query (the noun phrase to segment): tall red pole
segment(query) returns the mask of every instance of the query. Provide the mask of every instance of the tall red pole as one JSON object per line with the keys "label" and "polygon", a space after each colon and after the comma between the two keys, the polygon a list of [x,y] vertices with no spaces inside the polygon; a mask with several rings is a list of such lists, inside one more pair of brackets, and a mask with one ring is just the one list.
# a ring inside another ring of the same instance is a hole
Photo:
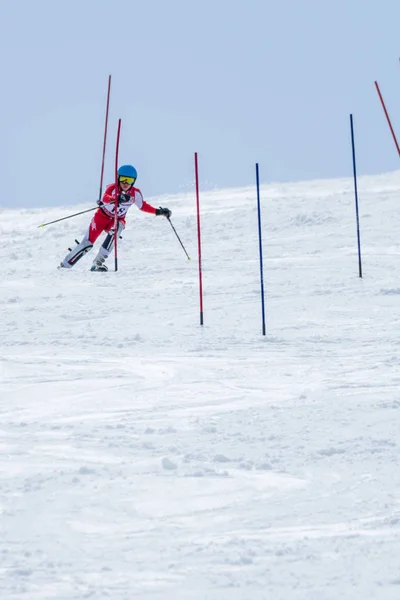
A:
{"label": "tall red pole", "polygon": [[391,132],[396,146],[397,151],[400,157],[400,148],[396,138],[396,136],[391,123],[385,104],[378,84],[376,80],[375,82],[375,86],[377,90],[383,109]]}
{"label": "tall red pole", "polygon": [[199,275],[199,285],[200,307],[200,325],[203,325],[203,301],[202,278],[202,270],[201,247],[201,239],[200,216],[199,186],[198,165],[198,155],[196,151],[194,155],[195,167],[195,175],[196,195],[197,217],[198,244],[198,253]]}
{"label": "tall red pole", "polygon": [[119,145],[120,139],[121,119],[119,119],[118,124],[116,144],[115,163],[115,192],[114,227],[114,245],[115,267],[115,271],[118,271],[118,195],[119,191],[118,174],[118,167]]}
{"label": "tall red pole", "polygon": [[106,109],[105,121],[104,134],[103,146],[102,159],[101,172],[100,181],[99,200],[103,199],[102,198],[102,189],[103,185],[104,167],[105,159],[106,145],[107,137],[108,123],[109,107],[110,101],[111,79],[111,75],[109,75],[108,84],[107,100]]}

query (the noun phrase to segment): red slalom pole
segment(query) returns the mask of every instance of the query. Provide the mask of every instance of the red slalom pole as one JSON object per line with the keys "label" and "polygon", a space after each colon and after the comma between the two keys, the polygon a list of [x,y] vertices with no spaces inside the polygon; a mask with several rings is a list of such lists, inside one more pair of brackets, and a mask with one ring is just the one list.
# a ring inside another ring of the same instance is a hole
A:
{"label": "red slalom pole", "polygon": [[196,200],[197,212],[197,220],[198,242],[198,253],[199,275],[199,285],[200,307],[200,325],[203,325],[203,301],[202,278],[202,270],[201,247],[201,239],[200,216],[199,186],[198,165],[198,156],[197,152],[194,153],[195,171]]}
{"label": "red slalom pole", "polygon": [[390,120],[381,92],[377,81],[375,81],[375,86],[377,90],[383,109],[391,132],[395,143],[398,154],[400,157],[400,148],[396,138],[396,136]]}
{"label": "red slalom pole", "polygon": [[106,109],[105,121],[104,134],[103,146],[102,157],[101,172],[100,179],[99,200],[103,199],[102,198],[103,179],[104,173],[105,154],[106,150],[107,133],[108,127],[108,123],[109,107],[110,101],[111,79],[111,75],[109,75]]}
{"label": "red slalom pole", "polygon": [[115,271],[118,271],[118,193],[119,189],[118,178],[118,167],[119,145],[120,139],[121,119],[119,119],[118,124],[116,144],[115,163],[115,197],[114,220],[114,245],[115,267]]}

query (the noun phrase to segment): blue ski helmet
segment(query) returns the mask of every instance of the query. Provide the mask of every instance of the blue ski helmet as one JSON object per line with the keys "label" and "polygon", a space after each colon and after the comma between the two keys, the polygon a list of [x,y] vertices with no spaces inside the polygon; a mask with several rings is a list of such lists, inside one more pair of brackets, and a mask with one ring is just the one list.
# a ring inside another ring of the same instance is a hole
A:
{"label": "blue ski helmet", "polygon": [[135,168],[131,165],[124,165],[119,167],[118,172],[118,177],[126,177],[133,178],[134,181],[132,182],[133,184],[137,177],[137,172]]}

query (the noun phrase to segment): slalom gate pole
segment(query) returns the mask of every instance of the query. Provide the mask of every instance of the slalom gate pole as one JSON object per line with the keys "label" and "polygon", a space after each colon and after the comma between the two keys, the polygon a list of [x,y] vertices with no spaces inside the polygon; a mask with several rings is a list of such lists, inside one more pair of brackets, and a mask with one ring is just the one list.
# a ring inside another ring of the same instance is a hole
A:
{"label": "slalom gate pole", "polygon": [[390,118],[385,105],[379,86],[377,81],[375,81],[375,86],[378,94],[385,114],[390,130],[392,134],[395,145],[399,156],[400,156],[400,148],[398,143],[396,137],[394,130],[391,123]]}
{"label": "slalom gate pole", "polygon": [[74,217],[85,213],[90,212],[97,209],[99,207],[97,206],[92,208],[91,208],[62,218],[54,220],[53,221],[42,224],[39,225],[38,228],[40,227],[44,227],[51,224],[55,223]]}
{"label": "slalom gate pole", "polygon": [[200,310],[200,325],[203,325],[204,321],[203,316],[204,316],[203,309],[203,297],[202,274],[201,242],[200,212],[199,186],[198,165],[198,156],[197,152],[194,153],[195,173],[196,202],[197,212],[197,221],[198,243],[198,253],[199,275],[199,288]]}
{"label": "slalom gate pole", "polygon": [[[109,75],[108,82],[108,87],[106,109],[104,135],[102,155],[102,159],[100,179],[100,185],[98,201],[102,199],[102,191],[104,170],[105,156],[107,135],[108,123],[109,107],[110,101],[111,79],[111,75]],[[42,227],[62,221],[97,209],[99,207],[97,206],[90,209],[73,214],[50,222],[39,225],[38,227]]]}
{"label": "slalom gate pole", "polygon": [[99,200],[103,199],[102,198],[103,179],[104,173],[105,154],[106,150],[107,135],[108,125],[109,107],[110,101],[111,79],[111,75],[109,75],[108,84],[107,100],[106,107],[104,134],[103,144],[102,157],[101,172],[100,177]]}
{"label": "slalom gate pole", "polygon": [[351,141],[352,145],[353,172],[354,180],[356,217],[357,233],[358,255],[359,277],[362,278],[362,265],[361,252],[360,231],[359,218],[358,195],[357,183],[356,160],[355,148],[354,135],[353,116],[354,115],[350,114]]}
{"label": "slalom gate pole", "polygon": [[168,220],[174,232],[188,259],[188,260],[192,260],[191,259],[188,254],[177,232],[170,219],[169,217]]}
{"label": "slalom gate pole", "polygon": [[262,245],[261,215],[260,196],[259,173],[259,165],[260,164],[256,163],[256,178],[257,196],[258,218],[259,249],[260,265],[260,273],[261,295],[262,322],[262,335],[266,335],[265,309],[264,292],[263,264]]}
{"label": "slalom gate pole", "polygon": [[118,271],[118,193],[119,189],[118,178],[118,167],[119,145],[120,139],[121,119],[119,119],[118,124],[116,144],[115,163],[115,192],[114,225],[114,245],[115,267],[115,271]]}

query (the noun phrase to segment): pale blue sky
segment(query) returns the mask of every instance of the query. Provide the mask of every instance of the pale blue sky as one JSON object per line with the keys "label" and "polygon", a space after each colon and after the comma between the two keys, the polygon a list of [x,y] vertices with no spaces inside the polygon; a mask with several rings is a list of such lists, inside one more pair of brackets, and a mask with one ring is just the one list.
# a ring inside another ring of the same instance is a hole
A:
{"label": "pale blue sky", "polygon": [[254,163],[259,161],[261,182],[288,181],[352,175],[348,114],[354,113],[359,173],[376,173],[399,168],[399,161],[373,84],[378,79],[395,128],[400,137],[400,0],[196,0],[68,0],[0,0],[0,37],[2,92],[0,101],[1,137],[0,144],[1,184],[0,206],[92,205],[98,194],[108,74],[113,74],[105,183],[112,182],[117,118],[122,117],[121,162],[134,164],[139,171],[138,185],[145,196],[191,190],[193,182],[193,151],[199,152],[201,186],[205,188],[250,185],[254,183]]}

